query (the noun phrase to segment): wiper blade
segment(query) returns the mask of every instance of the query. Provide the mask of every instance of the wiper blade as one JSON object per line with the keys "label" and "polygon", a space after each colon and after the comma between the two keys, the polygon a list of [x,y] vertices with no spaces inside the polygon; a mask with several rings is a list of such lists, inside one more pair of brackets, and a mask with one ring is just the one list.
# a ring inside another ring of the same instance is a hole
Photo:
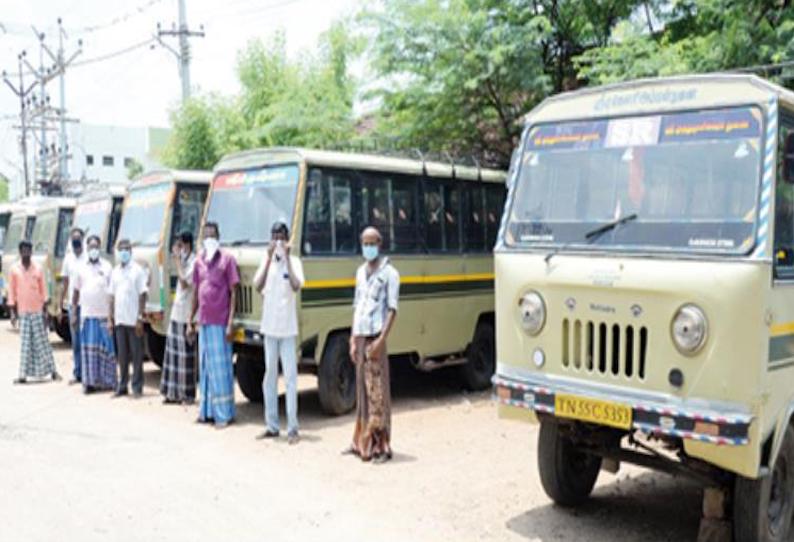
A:
{"label": "wiper blade", "polygon": [[638,218],[638,213],[631,213],[631,214],[620,217],[610,222],[596,228],[586,233],[584,238],[588,241],[593,241],[605,233],[612,230],[617,227]]}
{"label": "wiper blade", "polygon": [[245,238],[247,239],[241,239],[235,240],[230,243],[231,246],[236,246],[234,247],[240,246],[246,244],[250,242],[250,239]]}

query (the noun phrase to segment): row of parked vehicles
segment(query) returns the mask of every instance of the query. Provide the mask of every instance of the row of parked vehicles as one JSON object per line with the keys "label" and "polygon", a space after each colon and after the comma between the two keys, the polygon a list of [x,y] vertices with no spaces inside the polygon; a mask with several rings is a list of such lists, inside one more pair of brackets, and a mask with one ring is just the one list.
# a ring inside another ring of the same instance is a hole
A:
{"label": "row of parked vehicles", "polygon": [[169,312],[177,281],[169,253],[178,233],[189,230],[198,238],[203,220],[220,224],[221,244],[237,258],[241,279],[236,308],[236,373],[241,390],[250,400],[262,399],[261,383],[264,373],[263,338],[260,332],[261,295],[253,290],[252,281],[268,244],[272,224],[278,220],[291,225],[292,243],[302,257],[307,281],[300,298],[299,369],[318,375],[320,401],[327,413],[342,414],[355,406],[354,369],[347,356],[355,271],[361,262],[358,234],[366,225],[375,225],[383,232],[385,248],[402,275],[401,316],[390,340],[390,350],[425,371],[458,364],[465,385],[475,390],[489,387],[495,366],[495,334],[492,255],[506,193],[503,172],[447,163],[289,148],[244,152],[224,158],[212,172],[161,170],[144,174],[128,185],[91,190],[76,198],[34,197],[0,208],[0,227],[6,223],[2,268],[6,274],[17,258],[16,246],[22,237],[32,240],[35,261],[46,270],[52,328],[63,340],[71,340],[60,303],[61,263],[69,247],[69,230],[74,226],[101,237],[106,258],[113,259],[116,240],[131,239],[136,260],[149,272],[146,337],[149,358],[161,365]]}

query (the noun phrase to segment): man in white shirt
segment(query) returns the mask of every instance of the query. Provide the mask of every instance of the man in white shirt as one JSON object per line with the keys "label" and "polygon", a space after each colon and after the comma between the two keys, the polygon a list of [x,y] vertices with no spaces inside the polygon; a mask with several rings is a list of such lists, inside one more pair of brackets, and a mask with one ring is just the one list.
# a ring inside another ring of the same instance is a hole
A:
{"label": "man in white shirt", "polygon": [[143,349],[144,315],[148,285],[148,276],[144,269],[132,259],[132,248],[129,239],[123,239],[118,242],[116,255],[118,263],[111,273],[109,289],[111,309],[110,327],[114,331],[118,353],[119,383],[114,396],[119,397],[128,395],[129,371],[130,361],[133,366],[132,391],[135,398],[141,397],[143,392]]}
{"label": "man in white shirt", "polygon": [[67,251],[62,264],[61,273],[63,283],[59,306],[66,309],[68,314],[62,314],[61,317],[69,317],[71,341],[73,356],[73,377],[70,381],[69,385],[81,382],[81,370],[80,355],[81,351],[80,332],[80,308],[71,304],[74,292],[74,286],[79,269],[87,260],[86,253],[83,248],[83,241],[84,233],[82,229],[75,227],[70,232],[71,244],[71,250]]}
{"label": "man in white shirt", "polygon": [[[98,236],[92,235],[87,238],[88,259],[84,264],[80,265],[74,282],[72,306],[80,306],[81,378],[84,392],[89,393],[98,390],[113,390],[116,386],[116,369],[115,348],[111,334],[109,318],[110,314],[110,300],[108,292],[112,267],[108,262],[100,257],[101,240]],[[75,312],[71,317],[71,326],[77,325]]]}
{"label": "man in white shirt", "polygon": [[265,337],[265,358],[266,370],[263,386],[265,401],[265,415],[266,431],[256,438],[276,438],[279,434],[278,395],[277,383],[278,373],[278,361],[280,356],[284,376],[286,380],[286,394],[288,442],[295,445],[298,441],[297,396],[297,338],[298,332],[297,309],[297,295],[304,282],[302,265],[298,257],[291,255],[288,226],[281,222],[276,222],[271,229],[271,241],[264,258],[254,278],[254,288],[262,293],[263,299],[261,331]]}

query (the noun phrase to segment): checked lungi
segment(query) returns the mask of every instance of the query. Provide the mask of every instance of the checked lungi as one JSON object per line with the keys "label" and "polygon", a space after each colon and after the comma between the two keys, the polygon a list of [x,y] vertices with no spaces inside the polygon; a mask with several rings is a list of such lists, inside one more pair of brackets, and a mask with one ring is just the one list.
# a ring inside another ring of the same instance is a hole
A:
{"label": "checked lungi", "polygon": [[221,325],[201,325],[199,336],[200,382],[200,393],[201,397],[199,419],[203,421],[213,420],[217,424],[229,423],[235,416],[234,387],[234,378],[232,360],[232,344],[226,341],[225,332],[225,327]]}
{"label": "checked lungi", "polygon": [[189,343],[187,339],[187,324],[171,321],[166,339],[165,351],[161,379],[160,392],[168,401],[177,401],[194,400],[196,391],[196,343]]}
{"label": "checked lungi", "polygon": [[39,313],[19,314],[19,324],[21,343],[21,351],[19,373],[19,378],[36,377],[40,378],[53,375],[56,371],[53,355],[43,315]]}
{"label": "checked lungi", "polygon": [[115,350],[113,339],[108,329],[108,320],[103,318],[85,318],[82,323],[80,332],[81,340],[81,358],[82,382],[84,389],[106,389],[115,390],[117,381]]}

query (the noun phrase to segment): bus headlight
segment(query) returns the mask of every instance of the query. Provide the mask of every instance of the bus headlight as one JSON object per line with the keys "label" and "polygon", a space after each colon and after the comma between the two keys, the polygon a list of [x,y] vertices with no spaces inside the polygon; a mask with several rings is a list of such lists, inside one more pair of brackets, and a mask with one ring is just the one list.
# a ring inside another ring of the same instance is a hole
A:
{"label": "bus headlight", "polygon": [[671,331],[674,344],[681,353],[688,355],[694,354],[700,350],[706,341],[707,335],[707,320],[703,311],[698,306],[691,304],[687,304],[678,309],[672,321]]}
{"label": "bus headlight", "polygon": [[519,301],[519,320],[523,329],[532,336],[537,335],[542,329],[545,323],[546,315],[546,310],[544,301],[540,294],[534,291],[530,291],[523,295]]}

